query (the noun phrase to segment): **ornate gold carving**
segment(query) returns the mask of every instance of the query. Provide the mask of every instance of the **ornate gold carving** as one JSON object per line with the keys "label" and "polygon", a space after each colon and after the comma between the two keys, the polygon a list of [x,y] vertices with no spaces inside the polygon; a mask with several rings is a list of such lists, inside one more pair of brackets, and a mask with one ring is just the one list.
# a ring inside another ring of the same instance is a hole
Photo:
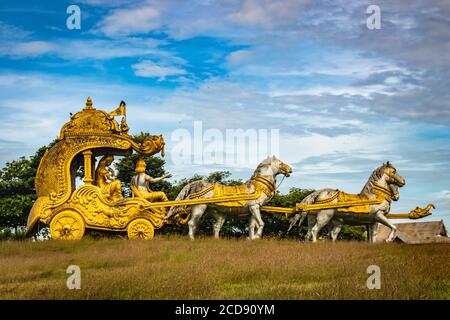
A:
{"label": "ornate gold carving", "polygon": [[428,206],[427,207],[423,209],[419,207],[417,207],[409,213],[409,219],[417,219],[425,217],[432,214],[430,213],[431,208],[435,209],[435,206],[432,204],[428,204]]}
{"label": "ornate gold carving", "polygon": [[91,97],[88,97],[84,109],[94,109],[93,104]]}
{"label": "ornate gold carving", "polygon": [[117,108],[108,114],[111,116],[126,116],[126,105],[124,101],[121,101],[121,102],[118,108]]}
{"label": "ornate gold carving", "polygon": [[433,207],[434,210],[435,206],[432,204],[428,204],[426,208],[423,208],[417,207],[409,212],[409,213],[397,213],[388,214],[387,217],[393,219],[418,219],[423,218],[432,214],[430,211]]}
{"label": "ornate gold carving", "polygon": [[85,225],[83,220],[79,214],[71,210],[66,210],[57,214],[52,220],[50,224],[50,232],[53,239],[72,240],[78,240],[82,238],[84,234],[85,230]]}
{"label": "ornate gold carving", "polygon": [[111,155],[105,155],[100,161],[97,167],[95,174],[95,185],[101,188],[102,191],[109,200],[114,201],[118,201],[123,199],[121,183],[119,179],[115,179],[115,174],[113,170],[109,167],[112,163],[115,158]]}
{"label": "ornate gold carving", "polygon": [[271,181],[263,176],[257,175],[255,178],[251,179],[251,183],[255,186],[255,190],[258,191],[264,192],[269,199],[270,199],[274,196],[276,188],[275,184]]}
{"label": "ornate gold carving", "polygon": [[149,240],[153,238],[154,234],[154,230],[153,226],[149,221],[145,219],[140,218],[132,221],[128,226],[127,230],[128,238],[131,239],[136,239]]}
{"label": "ornate gold carving", "polygon": [[[31,231],[38,220],[50,224],[53,217],[64,210],[72,210],[82,215],[88,227],[125,230],[128,223],[140,215],[149,220],[156,229],[164,224],[164,215],[163,210],[157,208],[143,209],[142,201],[129,199],[113,203],[109,202],[102,194],[99,188],[92,186],[92,163],[94,155],[99,155],[99,150],[106,150],[110,154],[123,154],[134,150],[140,153],[151,155],[160,152],[164,153],[164,140],[162,136],[150,136],[139,142],[134,140],[128,133],[129,128],[124,121],[120,128],[118,124],[107,112],[95,109],[89,97],[83,110],[72,116],[69,122],[65,124],[61,130],[57,143],[51,148],[47,150],[40,163],[35,179],[36,194],[38,198],[30,213],[27,225],[28,231]],[[74,190],[74,177],[77,163],[83,160],[85,171],[84,186]],[[85,187],[97,188],[94,191],[85,193]],[[82,199],[81,193],[85,194],[89,198]]]}
{"label": "ornate gold carving", "polygon": [[91,150],[87,150],[82,153],[84,157],[84,178],[83,180],[85,184],[92,184],[93,180],[92,173],[92,168],[91,164],[92,160],[92,156],[93,154]]}
{"label": "ornate gold carving", "polygon": [[137,198],[131,198],[116,202],[112,202],[103,195],[101,189],[95,186],[84,185],[78,189],[71,198],[70,204],[80,209],[88,226],[116,229],[125,229],[128,223],[134,219],[140,217],[144,217],[150,221],[155,228],[160,228],[164,224],[165,212],[161,208],[143,209],[143,205],[147,202],[145,200]]}
{"label": "ornate gold carving", "polygon": [[[213,195],[215,198],[220,197],[238,195],[242,195],[249,194],[248,187],[246,184],[243,184],[235,186],[229,186],[223,185],[219,183],[215,183],[213,186],[214,191],[214,195]],[[240,207],[244,206],[246,202],[245,200],[240,200],[242,201],[226,202],[219,202],[216,204],[220,206],[233,207]]]}
{"label": "ornate gold carving", "polygon": [[119,134],[121,131],[118,123],[114,118],[108,115],[105,111],[97,110],[92,106],[88,107],[88,103],[85,108],[81,111],[72,116],[69,122],[65,124],[61,130],[58,140],[61,140],[67,137],[76,136],[104,135]]}

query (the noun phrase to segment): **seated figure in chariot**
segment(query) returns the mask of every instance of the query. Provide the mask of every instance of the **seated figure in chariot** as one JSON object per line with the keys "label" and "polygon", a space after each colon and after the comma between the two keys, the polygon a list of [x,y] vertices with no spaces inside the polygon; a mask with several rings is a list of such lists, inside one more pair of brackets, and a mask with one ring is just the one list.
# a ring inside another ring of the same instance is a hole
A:
{"label": "seated figure in chariot", "polygon": [[145,173],[146,167],[146,163],[143,159],[139,159],[136,164],[135,169],[136,175],[132,178],[130,187],[132,191],[135,196],[141,197],[151,202],[156,202],[169,201],[165,193],[160,191],[152,191],[149,186],[149,184],[161,181],[172,176],[171,174],[166,174],[160,177],[154,178],[149,175]]}
{"label": "seated figure in chariot", "polygon": [[113,169],[109,167],[112,163],[115,158],[111,155],[105,155],[100,161],[95,172],[95,185],[101,188],[103,193],[108,197],[108,199],[115,202],[123,199],[122,188],[120,180],[116,179],[115,173]]}

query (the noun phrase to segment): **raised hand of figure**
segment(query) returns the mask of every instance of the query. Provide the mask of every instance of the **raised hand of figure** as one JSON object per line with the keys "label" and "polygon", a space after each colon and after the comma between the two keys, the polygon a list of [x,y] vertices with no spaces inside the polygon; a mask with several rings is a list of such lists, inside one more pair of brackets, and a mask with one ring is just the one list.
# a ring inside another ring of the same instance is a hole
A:
{"label": "raised hand of figure", "polygon": [[163,176],[164,179],[169,178],[173,177],[172,176],[172,174],[168,173],[164,175]]}
{"label": "raised hand of figure", "polygon": [[109,168],[107,168],[110,174],[111,178],[114,178],[115,177],[115,173],[113,169]]}

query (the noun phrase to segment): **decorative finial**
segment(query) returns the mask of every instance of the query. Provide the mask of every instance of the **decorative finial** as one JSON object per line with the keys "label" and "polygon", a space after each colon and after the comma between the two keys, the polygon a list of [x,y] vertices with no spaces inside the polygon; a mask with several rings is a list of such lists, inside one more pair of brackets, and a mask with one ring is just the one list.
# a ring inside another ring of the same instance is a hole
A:
{"label": "decorative finial", "polygon": [[93,109],[93,105],[92,101],[90,97],[88,97],[86,103],[86,105],[84,109]]}
{"label": "decorative finial", "polygon": [[114,110],[108,114],[110,115],[108,116],[125,116],[126,118],[126,103],[123,101],[121,101],[119,107]]}

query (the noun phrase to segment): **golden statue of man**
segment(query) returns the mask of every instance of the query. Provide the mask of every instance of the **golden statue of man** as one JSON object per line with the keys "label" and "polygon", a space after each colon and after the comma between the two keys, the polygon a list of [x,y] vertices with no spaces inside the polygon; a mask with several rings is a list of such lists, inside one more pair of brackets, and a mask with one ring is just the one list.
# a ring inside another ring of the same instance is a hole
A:
{"label": "golden statue of man", "polygon": [[136,164],[135,169],[136,175],[132,178],[131,183],[131,188],[136,195],[142,197],[151,202],[169,201],[165,193],[160,191],[152,191],[149,186],[149,184],[161,181],[172,176],[171,174],[166,174],[160,177],[154,178],[145,173],[146,167],[146,163],[143,159],[139,159]]}
{"label": "golden statue of man", "polygon": [[123,199],[121,183],[119,179],[115,179],[115,174],[113,169],[109,168],[115,158],[111,155],[105,155],[100,161],[95,172],[95,184],[102,189],[102,192],[106,194],[109,200],[114,201],[122,200]]}

